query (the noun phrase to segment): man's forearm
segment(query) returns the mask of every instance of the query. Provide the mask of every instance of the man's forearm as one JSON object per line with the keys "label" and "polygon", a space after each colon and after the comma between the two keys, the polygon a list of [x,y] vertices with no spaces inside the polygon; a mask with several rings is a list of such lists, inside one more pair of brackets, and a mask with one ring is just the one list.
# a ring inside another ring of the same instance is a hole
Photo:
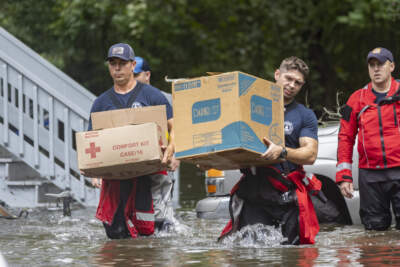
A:
{"label": "man's forearm", "polygon": [[169,119],[171,120],[168,120],[168,127],[169,135],[168,142],[168,146],[172,146],[173,150],[174,153],[175,149],[175,138],[174,134],[173,119]]}
{"label": "man's forearm", "polygon": [[317,151],[305,147],[301,147],[296,149],[291,148],[287,148],[288,153],[287,154],[287,160],[296,164],[303,165],[310,165],[314,163],[316,159],[317,155]]}
{"label": "man's forearm", "polygon": [[310,165],[314,163],[317,157],[318,149],[318,141],[312,138],[304,137],[300,139],[300,147],[295,149],[293,148],[287,148],[288,153],[287,154],[287,160],[300,165]]}

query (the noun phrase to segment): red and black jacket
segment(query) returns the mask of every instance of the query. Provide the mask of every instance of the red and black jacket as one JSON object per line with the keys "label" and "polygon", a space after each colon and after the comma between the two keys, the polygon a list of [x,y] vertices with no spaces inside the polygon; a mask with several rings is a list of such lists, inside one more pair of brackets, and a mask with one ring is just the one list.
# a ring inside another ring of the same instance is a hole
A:
{"label": "red and black jacket", "polygon": [[[299,208],[299,230],[300,244],[314,244],[316,235],[319,231],[319,226],[318,221],[311,198],[308,194],[309,192],[314,195],[318,195],[321,189],[322,185],[315,175],[306,172],[301,168],[290,173],[284,178],[280,173],[280,171],[270,166],[271,167],[260,168],[256,169],[258,174],[260,171],[260,176],[268,180],[277,191],[282,193],[294,190],[295,191],[297,204]],[[231,189],[229,208],[231,219],[223,230],[219,238],[220,241],[225,237],[238,230],[239,220],[239,216],[243,207],[243,199],[239,196],[238,191],[243,188],[242,184],[245,180],[248,174],[244,174],[236,185]],[[270,192],[263,192],[267,195],[263,200],[268,202],[267,198],[271,198],[270,201],[279,205],[278,197]],[[251,191],[250,194],[253,195],[257,192]]]}
{"label": "red and black jacket", "polygon": [[[132,188],[124,210],[124,216],[126,225],[132,238],[136,238],[139,235],[150,235],[154,233],[155,218],[151,192],[150,190],[143,190],[143,185],[142,181],[143,177],[136,178],[132,178]],[[120,180],[109,180],[103,179],[99,203],[96,214],[96,217],[104,223],[112,225],[120,200]]]}
{"label": "red and black jacket", "polygon": [[338,144],[336,182],[339,183],[343,181],[352,182],[352,173],[351,169],[352,165],[353,149],[356,137],[358,138],[359,168],[372,169],[382,169],[400,166],[400,127],[399,123],[400,113],[400,92],[399,87],[400,83],[392,78],[391,85],[386,97],[378,103],[375,103],[376,96],[373,92],[371,83],[353,93],[342,110],[342,118],[340,122],[340,127]]}

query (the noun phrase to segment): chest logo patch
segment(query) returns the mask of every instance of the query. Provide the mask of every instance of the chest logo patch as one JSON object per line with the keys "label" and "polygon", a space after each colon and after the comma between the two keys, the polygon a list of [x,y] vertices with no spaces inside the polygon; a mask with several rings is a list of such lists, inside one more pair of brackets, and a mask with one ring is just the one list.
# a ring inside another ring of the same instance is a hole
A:
{"label": "chest logo patch", "polygon": [[289,135],[292,134],[293,130],[294,130],[293,123],[290,121],[285,121],[284,124],[284,129],[285,135]]}
{"label": "chest logo patch", "polygon": [[131,104],[133,105],[130,107],[134,108],[137,108],[142,107],[142,104],[139,102],[135,102]]}

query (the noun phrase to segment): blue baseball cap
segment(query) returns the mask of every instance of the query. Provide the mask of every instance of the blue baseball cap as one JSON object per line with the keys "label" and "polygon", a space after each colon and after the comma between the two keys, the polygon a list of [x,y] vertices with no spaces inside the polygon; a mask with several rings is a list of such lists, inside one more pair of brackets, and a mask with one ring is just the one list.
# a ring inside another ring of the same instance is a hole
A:
{"label": "blue baseball cap", "polygon": [[142,73],[140,72],[147,71],[151,71],[150,67],[147,61],[141,57],[135,57],[136,65],[134,71],[135,74]]}
{"label": "blue baseball cap", "polygon": [[392,53],[387,49],[382,47],[379,47],[375,48],[369,52],[367,58],[367,62],[372,58],[374,58],[378,60],[379,62],[384,63],[388,60],[392,62],[394,61]]}
{"label": "blue baseball cap", "polygon": [[135,55],[133,50],[131,46],[125,43],[119,43],[113,45],[109,48],[108,53],[107,60],[109,60],[114,57],[116,58],[120,58],[127,61],[131,61],[135,60]]}

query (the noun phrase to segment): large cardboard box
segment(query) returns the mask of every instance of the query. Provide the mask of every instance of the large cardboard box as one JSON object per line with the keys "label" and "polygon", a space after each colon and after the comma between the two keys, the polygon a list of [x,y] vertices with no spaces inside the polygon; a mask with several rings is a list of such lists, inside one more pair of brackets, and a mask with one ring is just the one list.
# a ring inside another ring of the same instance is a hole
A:
{"label": "large cardboard box", "polygon": [[76,134],[78,162],[79,169],[84,171],[86,177],[101,177],[107,179],[123,179],[135,177],[156,172],[162,170],[161,162],[162,158],[161,143],[162,135],[161,128],[154,123],[146,123],[138,125],[131,125],[95,131],[81,132]]}
{"label": "large cardboard box", "polygon": [[265,136],[278,145],[284,144],[284,110],[282,89],[274,83],[239,71],[174,82],[173,89],[174,126],[176,147],[176,158],[196,164],[206,165],[218,169],[234,169],[275,163],[261,159],[260,155],[267,150],[261,139]]}
{"label": "large cardboard box", "polygon": [[92,113],[92,125],[93,131],[76,133],[78,164],[79,169],[84,171],[86,177],[102,177],[106,179],[125,179],[140,176],[157,172],[165,169],[161,164],[162,156],[161,145],[167,145],[167,128],[166,111],[165,106],[153,106],[133,109],[123,109]]}

